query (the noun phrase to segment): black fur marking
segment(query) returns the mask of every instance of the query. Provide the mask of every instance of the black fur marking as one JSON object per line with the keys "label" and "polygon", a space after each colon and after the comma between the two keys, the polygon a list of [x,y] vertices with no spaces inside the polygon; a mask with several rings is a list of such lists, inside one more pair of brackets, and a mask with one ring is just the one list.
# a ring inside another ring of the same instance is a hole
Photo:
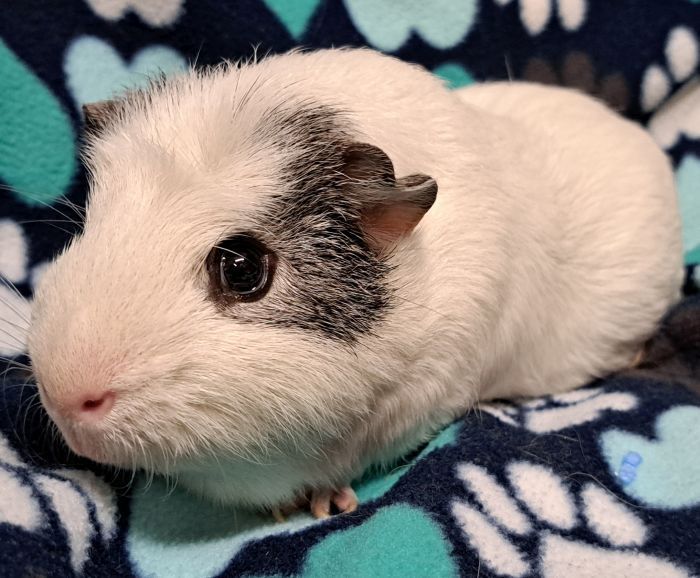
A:
{"label": "black fur marking", "polygon": [[119,117],[121,105],[120,101],[116,100],[106,100],[82,105],[82,109],[84,120],[84,129],[87,134],[94,136],[100,136],[111,123],[116,122]]}
{"label": "black fur marking", "polygon": [[261,230],[272,233],[271,247],[294,277],[248,311],[236,311],[235,316],[250,321],[311,331],[329,338],[350,342],[371,331],[390,306],[391,294],[385,282],[390,267],[369,246],[360,227],[363,192],[343,171],[346,165],[345,152],[351,140],[341,113],[322,106],[275,110],[262,124],[263,138],[271,139],[273,146],[286,148],[292,159],[284,170],[283,191],[262,216]]}
{"label": "black fur marking", "polygon": [[[223,312],[242,322],[286,327],[310,331],[325,337],[352,343],[360,336],[369,333],[391,305],[391,292],[386,283],[389,266],[368,244],[360,225],[362,208],[367,201],[368,192],[395,183],[392,167],[378,174],[344,174],[344,169],[350,166],[347,154],[354,140],[349,129],[349,123],[341,111],[311,102],[286,102],[273,109],[260,121],[255,137],[265,147],[276,147],[288,153],[290,159],[279,184],[281,192],[260,217],[260,238],[275,254],[275,260],[292,274],[285,284],[272,282],[270,294],[255,303],[233,303],[210,291],[210,297]],[[88,136],[97,136],[111,120],[118,120],[125,108],[147,110],[155,96],[162,93],[176,80],[161,76],[151,81],[148,89],[131,91],[116,101],[111,101],[88,123]],[[234,117],[260,86],[254,84],[232,113]]]}
{"label": "black fur marking", "polygon": [[[242,322],[286,327],[310,331],[325,337],[352,343],[360,336],[370,333],[391,305],[391,292],[386,282],[390,266],[369,245],[361,228],[362,211],[373,194],[396,185],[391,164],[387,157],[368,173],[352,171],[353,163],[364,152],[384,154],[374,147],[357,147],[343,112],[311,102],[286,102],[273,109],[260,121],[255,137],[263,146],[283,149],[290,157],[279,184],[281,192],[260,217],[260,238],[275,254],[275,260],[292,275],[282,285],[273,279],[270,294],[255,303],[233,303],[210,291],[210,297],[223,312]],[[178,81],[162,76],[151,81],[149,89],[131,91],[116,101],[107,102],[92,115],[86,113],[88,136],[97,137],[109,122],[120,120],[125,109],[147,110],[155,96],[166,91],[169,85]],[[254,84],[232,112],[234,117],[260,86]]]}

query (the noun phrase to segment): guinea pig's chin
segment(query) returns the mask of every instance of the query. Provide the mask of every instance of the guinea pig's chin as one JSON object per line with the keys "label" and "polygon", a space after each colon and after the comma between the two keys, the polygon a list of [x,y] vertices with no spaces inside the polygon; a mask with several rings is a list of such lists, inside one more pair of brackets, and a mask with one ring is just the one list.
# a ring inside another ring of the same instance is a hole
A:
{"label": "guinea pig's chin", "polygon": [[64,425],[57,424],[60,431],[68,447],[76,454],[80,456],[102,464],[117,466],[121,466],[125,465],[118,460],[114,451],[110,452],[100,441],[100,435],[93,431],[84,430]]}
{"label": "guinea pig's chin", "polygon": [[86,442],[85,438],[78,435],[63,433],[64,439],[71,450],[79,456],[91,459],[94,461],[100,461],[97,455],[98,453],[95,447]]}

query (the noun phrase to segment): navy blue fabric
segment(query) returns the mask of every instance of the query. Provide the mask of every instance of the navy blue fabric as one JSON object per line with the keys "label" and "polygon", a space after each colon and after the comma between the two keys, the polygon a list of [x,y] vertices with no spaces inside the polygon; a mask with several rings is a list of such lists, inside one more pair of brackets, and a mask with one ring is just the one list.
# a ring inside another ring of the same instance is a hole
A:
{"label": "navy blue fabric", "polygon": [[[2,381],[0,401],[0,576],[309,576],[578,576],[586,569],[603,576],[681,576],[700,575],[700,398],[688,389],[700,384],[700,306],[694,265],[700,261],[700,129],[693,113],[700,105],[697,77],[700,1],[686,0],[439,0],[426,12],[423,0],[143,0],[25,0],[0,7],[0,279],[14,284],[29,300],[42,267],[79,229],[76,212],[60,199],[83,206],[87,180],[77,161],[82,123],[80,106],[142,82],[147,72],[176,72],[190,63],[204,65],[297,47],[371,46],[429,68],[454,88],[485,80],[524,79],[575,86],[603,99],[626,116],[648,126],[676,165],[683,218],[688,298],[675,311],[656,338],[642,367],[568,395],[519,403],[488,404],[459,420],[391,472],[369,474],[354,485],[362,501],[358,512],[319,523],[299,515],[278,526],[267,516],[228,511],[199,501],[157,479],[102,467],[73,456],[53,430],[25,370],[11,363]],[[25,361],[21,334],[11,316],[18,306],[8,291],[0,294],[0,355]],[[502,512],[519,512],[520,527]]]}

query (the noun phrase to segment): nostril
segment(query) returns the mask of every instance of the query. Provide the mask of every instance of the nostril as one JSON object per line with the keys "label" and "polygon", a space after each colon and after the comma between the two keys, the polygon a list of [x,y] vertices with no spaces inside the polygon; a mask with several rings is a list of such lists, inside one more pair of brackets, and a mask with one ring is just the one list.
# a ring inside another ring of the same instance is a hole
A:
{"label": "nostril", "polygon": [[83,410],[88,411],[99,408],[104,402],[105,401],[104,397],[99,399],[93,400],[86,400],[83,404]]}
{"label": "nostril", "polygon": [[88,397],[82,402],[81,408],[81,413],[97,417],[105,416],[111,409],[114,403],[115,396],[113,392],[108,391],[97,395],[92,395]]}

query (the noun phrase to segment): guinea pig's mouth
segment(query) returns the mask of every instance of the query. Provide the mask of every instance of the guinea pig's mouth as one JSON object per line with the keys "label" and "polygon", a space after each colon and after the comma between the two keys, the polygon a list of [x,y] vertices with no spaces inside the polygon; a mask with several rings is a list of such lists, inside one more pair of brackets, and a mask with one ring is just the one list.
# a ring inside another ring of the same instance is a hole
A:
{"label": "guinea pig's mouth", "polygon": [[59,410],[51,397],[39,383],[39,388],[42,405],[55,427],[70,450],[77,455],[102,464],[120,467],[129,467],[134,464],[120,458],[120,452],[108,442],[106,422],[90,423],[82,423],[69,419]]}
{"label": "guinea pig's mouth", "polygon": [[104,453],[96,450],[96,448],[88,443],[87,444],[85,439],[79,435],[72,434],[68,434],[65,429],[61,429],[61,432],[66,443],[71,450],[78,455],[84,457],[100,462],[98,455]]}
{"label": "guinea pig's mouth", "polygon": [[116,452],[108,450],[101,442],[97,433],[78,426],[74,426],[63,424],[54,421],[68,447],[77,455],[102,464],[117,466],[123,466],[123,463],[117,463]]}
{"label": "guinea pig's mouth", "polygon": [[128,459],[124,452],[117,447],[110,443],[105,431],[100,431],[104,428],[97,428],[88,424],[72,423],[48,411],[54,426],[60,433],[63,440],[69,449],[77,455],[101,464],[122,468],[134,468],[133,460]]}
{"label": "guinea pig's mouth", "polygon": [[158,455],[148,443],[141,439],[133,444],[128,443],[132,436],[125,435],[123,431],[117,430],[103,424],[97,426],[90,424],[76,423],[52,417],[54,423],[65,443],[74,454],[100,464],[115,468],[129,470],[146,469],[153,472],[166,473],[169,469],[169,464],[162,461]]}

